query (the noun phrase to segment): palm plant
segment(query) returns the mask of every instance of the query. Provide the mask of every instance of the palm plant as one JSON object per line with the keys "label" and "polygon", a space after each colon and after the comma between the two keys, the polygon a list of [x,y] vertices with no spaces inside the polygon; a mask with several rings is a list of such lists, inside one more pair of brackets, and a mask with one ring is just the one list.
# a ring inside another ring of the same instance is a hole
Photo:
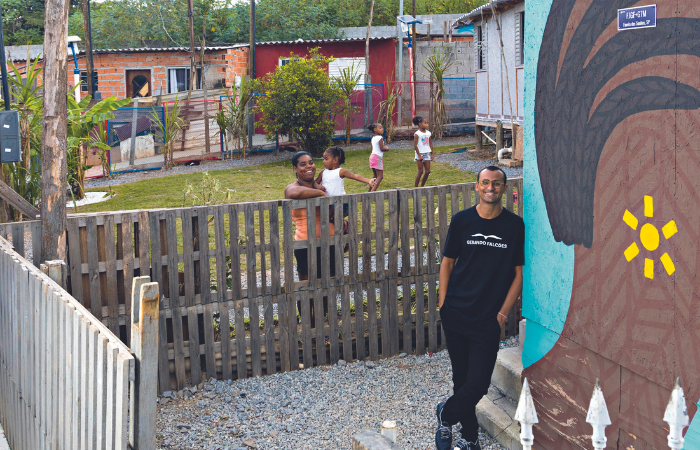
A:
{"label": "palm plant", "polygon": [[[34,206],[38,206],[40,198],[40,165],[36,163],[40,155],[41,129],[41,124],[43,101],[41,93],[41,86],[38,82],[41,69],[37,67],[38,57],[28,68],[24,77],[13,63],[8,61],[9,70],[8,79],[12,97],[15,101],[11,104],[11,108],[18,111],[22,154],[23,158],[22,162],[4,164],[3,170],[6,182],[18,193]],[[14,210],[14,218],[19,219],[19,213]],[[36,161],[32,166],[32,159]]]}
{"label": "palm plant", "polygon": [[360,68],[353,63],[350,67],[341,69],[339,76],[333,78],[333,83],[335,83],[340,90],[341,94],[341,104],[338,112],[344,117],[345,125],[345,131],[346,145],[350,145],[350,139],[353,119],[352,115],[359,110],[359,107],[352,105],[352,97],[359,82],[362,76],[358,69]]}
{"label": "palm plant", "polygon": [[444,79],[448,72],[456,63],[453,54],[444,46],[439,49],[434,50],[431,56],[426,59],[423,64],[424,69],[428,71],[428,75],[431,81],[436,82],[435,91],[430,94],[433,96],[433,110],[434,124],[432,124],[434,131],[433,135],[437,139],[442,139],[444,131],[444,126],[448,119],[444,102]]}
{"label": "palm plant", "polygon": [[163,121],[155,110],[150,113],[151,119],[156,128],[164,150],[164,170],[170,170],[173,166],[173,151],[172,144],[181,129],[184,125],[184,121],[180,116],[180,106],[179,101],[177,97],[170,107],[166,102],[163,107],[164,115]]}
{"label": "palm plant", "polygon": [[380,121],[384,127],[388,143],[390,144],[396,132],[396,125],[394,122],[394,116],[397,105],[397,103],[400,93],[398,87],[387,77],[386,83],[388,95],[379,105],[380,107]]}

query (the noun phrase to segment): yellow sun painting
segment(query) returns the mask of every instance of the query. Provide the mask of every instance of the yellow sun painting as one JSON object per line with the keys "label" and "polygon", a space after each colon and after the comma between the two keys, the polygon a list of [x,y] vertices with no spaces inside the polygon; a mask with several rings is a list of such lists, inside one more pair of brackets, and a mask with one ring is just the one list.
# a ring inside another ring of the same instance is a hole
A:
{"label": "yellow sun painting", "polygon": [[[655,251],[659,246],[660,240],[660,235],[658,230],[652,223],[646,223],[640,227],[640,240],[643,247],[647,250],[651,252]],[[675,265],[666,251],[659,259],[670,277],[675,271]],[[661,230],[666,241],[678,231],[675,221],[670,220]],[[631,213],[626,209],[622,220],[632,229],[636,231],[640,221]],[[634,242],[624,251],[624,255],[628,262],[629,262],[639,254],[640,250],[636,242]],[[645,278],[653,279],[654,275],[654,259],[645,258],[644,271]],[[653,198],[650,196],[644,196],[644,215],[649,218],[653,218]]]}

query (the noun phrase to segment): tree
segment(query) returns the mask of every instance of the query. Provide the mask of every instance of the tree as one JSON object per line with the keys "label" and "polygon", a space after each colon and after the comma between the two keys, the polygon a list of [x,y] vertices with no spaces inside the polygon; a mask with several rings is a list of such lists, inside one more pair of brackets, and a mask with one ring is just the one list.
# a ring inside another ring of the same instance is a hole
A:
{"label": "tree", "polygon": [[321,56],[317,47],[309,51],[309,57],[301,57],[294,54],[290,54],[290,62],[259,81],[259,90],[263,95],[257,99],[258,107],[264,117],[261,122],[269,138],[274,138],[275,134],[286,135],[298,142],[300,148],[318,157],[332,142],[335,123],[332,116],[336,104],[341,97],[341,93],[336,84],[330,83],[326,67],[332,59]]}
{"label": "tree", "polygon": [[47,0],[46,5],[44,49],[44,104],[42,126],[42,151],[41,230],[42,240],[40,261],[53,260],[66,261],[66,182],[67,160],[67,26],[69,7],[67,0]]}
{"label": "tree", "polygon": [[[2,0],[3,16],[3,28],[5,45],[12,45],[43,44],[44,38],[44,25],[46,4],[46,0]],[[78,0],[70,0],[70,7],[78,7]]]}

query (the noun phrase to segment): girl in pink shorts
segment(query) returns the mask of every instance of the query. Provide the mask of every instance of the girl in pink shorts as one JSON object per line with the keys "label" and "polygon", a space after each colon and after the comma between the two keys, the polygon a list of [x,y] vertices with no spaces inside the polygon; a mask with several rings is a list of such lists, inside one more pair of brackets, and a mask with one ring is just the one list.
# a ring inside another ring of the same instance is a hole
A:
{"label": "girl in pink shorts", "polygon": [[383,178],[383,152],[387,151],[389,148],[383,141],[383,125],[376,123],[369,126],[368,129],[376,134],[371,138],[372,152],[369,159],[370,167],[373,171],[375,180],[374,186],[370,185],[370,192],[377,190]]}

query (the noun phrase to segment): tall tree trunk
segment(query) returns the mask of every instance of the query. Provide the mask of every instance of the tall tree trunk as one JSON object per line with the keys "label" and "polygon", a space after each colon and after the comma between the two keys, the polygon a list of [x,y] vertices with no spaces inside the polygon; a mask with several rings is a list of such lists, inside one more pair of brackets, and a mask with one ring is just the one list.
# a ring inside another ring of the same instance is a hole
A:
{"label": "tall tree trunk", "polygon": [[41,230],[42,236],[41,261],[52,260],[66,261],[66,209],[67,167],[67,45],[69,0],[46,0],[45,13],[44,66],[43,70],[44,102],[42,132]]}
{"label": "tall tree trunk", "polygon": [[87,84],[88,94],[92,97],[94,96],[93,75],[92,77],[93,70],[92,51],[91,30],[90,17],[89,0],[81,0],[81,9],[83,16],[83,21],[85,36],[85,44]]}
{"label": "tall tree trunk", "polygon": [[194,38],[193,17],[193,0],[188,0],[188,13],[190,33],[190,46],[191,50],[190,63],[190,81],[188,93],[188,101],[191,97],[192,90],[196,89],[197,81],[196,63],[195,42]]}

